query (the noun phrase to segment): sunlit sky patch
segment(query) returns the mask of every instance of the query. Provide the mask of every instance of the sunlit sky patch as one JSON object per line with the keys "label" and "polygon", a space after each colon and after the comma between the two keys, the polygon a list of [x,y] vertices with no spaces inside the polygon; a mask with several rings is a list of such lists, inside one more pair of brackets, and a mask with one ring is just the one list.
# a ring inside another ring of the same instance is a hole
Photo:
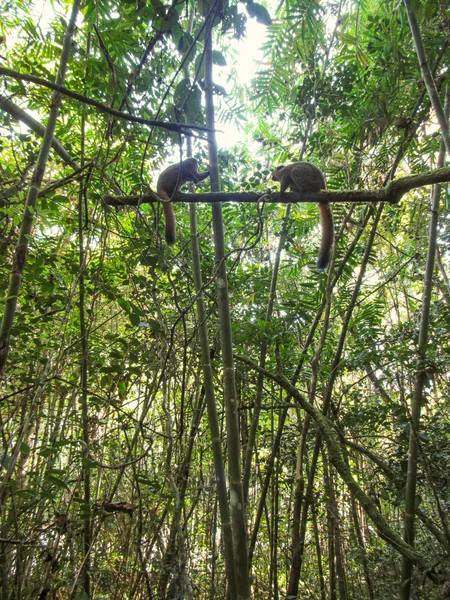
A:
{"label": "sunlit sky patch", "polygon": [[[261,47],[264,41],[267,26],[258,23],[255,19],[247,18],[246,35],[239,40],[233,39],[227,40],[229,50],[226,54],[227,66],[223,67],[214,66],[214,81],[230,93],[233,76],[239,86],[248,87],[252,78],[256,73],[262,60],[262,54]],[[33,15],[41,30],[44,34],[51,27],[51,23],[55,15],[64,13],[63,7],[48,0],[42,2],[34,3]],[[225,127],[217,123],[217,143],[220,148],[229,148],[242,141],[243,133],[242,128],[236,123],[227,123]],[[239,5],[239,10],[245,12],[244,8]],[[35,118],[40,118],[36,113]]]}

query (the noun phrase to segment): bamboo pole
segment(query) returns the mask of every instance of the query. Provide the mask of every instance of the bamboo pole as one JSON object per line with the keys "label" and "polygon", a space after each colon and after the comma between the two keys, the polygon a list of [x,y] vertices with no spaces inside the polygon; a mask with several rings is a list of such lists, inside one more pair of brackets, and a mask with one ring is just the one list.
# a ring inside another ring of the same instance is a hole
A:
{"label": "bamboo pole", "polygon": [[[57,91],[53,92],[48,122],[42,142],[39,154],[28,192],[18,241],[14,255],[6,301],[0,332],[0,379],[3,375],[9,351],[10,339],[10,333],[13,326],[22,279],[34,217],[38,195],[42,182],[51,146],[54,140],[54,133],[61,102],[61,94]],[[56,79],[56,85],[63,86],[70,54],[71,45],[77,17],[79,11],[81,0],[74,0],[68,26],[64,36],[63,47]]]}
{"label": "bamboo pole", "polygon": [[[440,186],[435,186],[432,191],[431,200],[431,209],[427,258],[424,275],[422,299],[422,307],[419,334],[414,392],[411,403],[411,416],[407,472],[405,496],[404,533],[404,541],[413,547],[415,536],[415,521],[418,453],[419,448],[418,437],[420,422],[421,409],[423,401],[423,392],[426,376],[425,368],[426,364],[429,320],[431,301],[431,296],[433,285],[432,280],[434,268],[437,243],[437,233],[439,214]],[[402,560],[402,569],[400,591],[400,596],[402,600],[410,599],[413,563],[409,557],[404,556]],[[444,134],[441,141],[438,163],[441,167],[445,162],[446,149]],[[450,95],[447,95],[446,108],[446,120],[449,111]]]}
{"label": "bamboo pole", "polygon": [[[240,462],[240,444],[232,337],[225,254],[224,232],[221,203],[216,203],[212,205],[216,275],[220,328],[220,333],[223,367],[224,396],[227,430],[227,440],[231,517],[235,558],[237,593],[238,600],[249,600],[250,594],[247,549],[247,540],[244,498]],[[205,81],[206,115],[208,131],[208,144],[212,191],[219,191],[220,187],[217,148],[214,131],[215,122],[213,96],[211,27],[206,33],[205,44]]]}

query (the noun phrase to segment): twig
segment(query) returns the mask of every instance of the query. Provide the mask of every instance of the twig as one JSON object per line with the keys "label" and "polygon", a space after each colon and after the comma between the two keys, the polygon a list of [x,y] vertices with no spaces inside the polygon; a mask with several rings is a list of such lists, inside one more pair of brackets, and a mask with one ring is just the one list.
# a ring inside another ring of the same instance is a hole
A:
{"label": "twig", "polygon": [[168,130],[182,133],[185,135],[194,135],[191,130],[196,130],[206,132],[210,130],[206,127],[190,124],[171,123],[158,120],[150,120],[125,113],[110,107],[100,102],[56,84],[35,76],[0,67],[0,75],[8,76],[20,81],[28,81],[51,89],[81,102],[95,107],[102,112],[108,113],[126,121],[135,122],[152,127],[160,127]]}

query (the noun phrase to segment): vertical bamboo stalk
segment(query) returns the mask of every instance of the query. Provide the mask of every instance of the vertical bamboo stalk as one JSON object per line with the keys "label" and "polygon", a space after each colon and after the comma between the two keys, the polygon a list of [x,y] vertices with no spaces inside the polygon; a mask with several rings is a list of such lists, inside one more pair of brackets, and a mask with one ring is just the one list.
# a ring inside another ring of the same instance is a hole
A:
{"label": "vertical bamboo stalk", "polygon": [[367,587],[368,596],[370,600],[374,600],[375,597],[374,592],[374,588],[367,558],[367,554],[365,542],[362,534],[357,508],[356,501],[352,495],[351,500],[351,517],[352,519],[356,537],[361,554],[361,558]]}
{"label": "vertical bamboo stalk", "polygon": [[[247,551],[247,539],[244,500],[240,463],[240,446],[232,339],[225,254],[224,232],[221,203],[213,203],[212,207],[214,238],[216,275],[220,328],[220,334],[223,365],[224,399],[226,418],[231,515],[235,556],[237,595],[238,600],[248,600],[250,596],[250,590]],[[215,125],[213,94],[212,61],[212,41],[211,37],[212,25],[207,30],[205,41],[205,88],[207,125],[210,130],[208,134],[208,144],[212,191],[220,191],[220,186],[217,151],[214,129]]]}
{"label": "vertical bamboo stalk", "polygon": [[[217,491],[224,549],[224,558],[227,577],[228,596],[230,600],[235,600],[237,596],[235,562],[227,487],[220,432],[210,354],[207,316],[204,299],[197,220],[197,209],[195,203],[190,203],[190,221],[191,247],[194,283],[197,298],[196,302],[198,317],[198,327],[202,358],[202,364],[206,402],[216,478]],[[192,156],[192,140],[188,138],[187,143],[188,157]],[[212,574],[212,583],[215,578]]]}
{"label": "vertical bamboo stalk", "polygon": [[347,600],[347,586],[345,572],[339,521],[339,511],[336,498],[335,485],[332,468],[329,473],[329,481],[330,503],[333,516],[334,537],[336,564],[336,574],[338,583],[339,595],[340,600]]}
{"label": "vertical bamboo stalk", "polygon": [[278,571],[278,558],[279,536],[279,532],[280,518],[279,514],[280,498],[279,476],[280,470],[280,458],[277,453],[274,476],[272,479],[273,484],[272,489],[272,541],[271,564],[272,585],[271,589],[273,592],[273,600],[279,600]]}
{"label": "vertical bamboo stalk", "polygon": [[312,507],[311,515],[313,528],[314,538],[316,550],[317,562],[317,568],[318,576],[320,584],[320,594],[321,600],[326,600],[325,582],[323,570],[322,557],[322,552],[320,540],[320,536],[318,524],[317,519],[317,513],[315,507]]}
{"label": "vertical bamboo stalk", "polygon": [[337,581],[335,559],[335,536],[334,519],[330,489],[330,471],[328,463],[328,458],[324,451],[322,454],[323,462],[324,482],[324,486],[327,499],[327,504],[326,508],[327,514],[328,551],[329,584],[329,594],[330,600],[337,600]]}
{"label": "vertical bamboo stalk", "polygon": [[448,119],[443,108],[427,58],[418,22],[414,11],[411,5],[411,0],[404,0],[404,2],[417,55],[424,82],[431,102],[436,114],[438,120],[446,150],[450,155],[450,132],[448,123]]}
{"label": "vertical bamboo stalk", "polygon": [[[284,429],[284,425],[288,414],[288,409],[286,406],[279,418],[278,428],[275,439],[272,446],[272,450],[264,469],[264,480],[261,487],[259,501],[253,529],[251,536],[249,548],[249,569],[251,566],[258,532],[264,509],[266,499],[273,472],[275,460],[278,455],[280,447],[282,434]],[[286,404],[288,402],[290,397],[288,396],[285,400]]]}
{"label": "vertical bamboo stalk", "polygon": [[[431,201],[431,210],[427,258],[424,276],[422,299],[422,308],[419,333],[417,363],[416,368],[414,393],[411,403],[411,417],[406,486],[405,492],[404,541],[410,545],[414,546],[415,530],[414,526],[416,506],[417,467],[418,453],[418,435],[420,424],[421,409],[423,401],[423,392],[426,375],[425,368],[427,352],[429,317],[431,304],[432,282],[435,260],[437,241],[437,231],[439,215],[439,206],[441,186],[436,185],[432,188]],[[410,596],[413,565],[411,559],[403,555],[400,594],[401,600],[408,600]],[[446,152],[444,137],[441,142],[438,160],[438,168],[444,164]],[[447,94],[445,114],[447,120],[450,102],[450,94]]]}
{"label": "vertical bamboo stalk", "polygon": [[228,586],[228,592],[230,599],[236,599],[236,579],[233,543],[224,463],[221,442],[220,430],[217,412],[213,377],[210,356],[207,325],[201,271],[196,210],[195,204],[190,204],[191,240],[194,281],[197,297],[198,329],[202,356],[204,383],[209,425],[216,477],[217,492],[218,498],[224,547],[224,555]]}
{"label": "vertical bamboo stalk", "polygon": [[[88,372],[88,344],[85,314],[85,279],[84,275],[86,260],[84,244],[83,217],[84,212],[83,208],[85,196],[84,192],[85,186],[83,175],[79,184],[78,207],[79,266],[79,303],[78,301],[80,324],[81,354],[80,359],[80,378],[81,390],[80,401],[84,447],[88,449],[90,445],[89,426],[89,415],[87,394]],[[91,488],[90,467],[86,464],[83,468],[83,485],[84,489],[83,510],[83,549],[84,557],[82,574],[84,591],[90,598],[90,560],[91,538],[90,504],[91,500]],[[82,119],[82,162],[84,162],[84,140],[85,114],[83,110]]]}
{"label": "vertical bamboo stalk", "polygon": [[[79,183],[78,206],[78,231],[79,253],[79,309],[81,345],[80,370],[81,395],[80,400],[82,420],[82,427],[84,446],[87,450],[90,446],[88,397],[87,399],[88,372],[88,337],[85,313],[85,278],[86,258],[84,232],[84,223],[88,216],[84,214],[84,210],[86,195],[86,186],[85,177],[83,172]],[[84,490],[83,509],[83,551],[84,557],[82,571],[83,589],[86,595],[90,598],[90,580],[92,535],[91,520],[91,469],[86,463],[83,467],[83,486]],[[85,143],[86,111],[83,105],[81,119],[81,167],[85,165]],[[87,56],[90,52],[90,35],[88,35],[87,44]],[[86,79],[88,74],[86,70]]]}
{"label": "vertical bamboo stalk", "polygon": [[[61,102],[61,93],[53,92],[48,122],[28,192],[18,240],[14,255],[6,301],[0,332],[0,379],[3,375],[9,351],[10,334],[14,321],[17,305],[28,248],[28,239],[31,233],[38,196],[42,182],[52,142]],[[64,36],[63,47],[55,83],[63,86],[69,58],[71,44],[81,0],[74,0],[68,26]]]}

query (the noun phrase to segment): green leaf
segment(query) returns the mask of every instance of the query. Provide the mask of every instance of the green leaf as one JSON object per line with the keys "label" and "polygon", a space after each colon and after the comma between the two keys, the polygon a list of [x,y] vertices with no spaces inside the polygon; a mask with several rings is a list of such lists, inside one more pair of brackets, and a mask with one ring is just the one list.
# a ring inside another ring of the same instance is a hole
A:
{"label": "green leaf", "polygon": [[174,103],[178,108],[184,105],[190,92],[190,82],[189,78],[185,78],[180,81],[175,89],[174,94]]}
{"label": "green leaf", "polygon": [[25,442],[21,442],[20,447],[20,452],[25,455],[26,455],[30,454],[31,450],[30,446],[26,443]]}
{"label": "green leaf", "polygon": [[11,463],[11,458],[9,455],[3,454],[0,457],[0,462],[1,466],[5,469],[8,469]]}
{"label": "green leaf", "polygon": [[141,320],[141,316],[139,314],[135,313],[130,313],[129,317],[131,324],[137,327],[139,324]]}
{"label": "green leaf", "polygon": [[127,313],[129,314],[131,312],[131,308],[130,303],[123,298],[122,297],[118,297],[117,300],[117,302],[122,309]]}
{"label": "green leaf", "polygon": [[212,58],[213,64],[219,65],[220,66],[226,66],[227,63],[225,58],[222,53],[216,50],[212,50]]}
{"label": "green leaf", "polygon": [[203,54],[199,54],[196,58],[194,65],[194,69],[195,73],[198,73],[198,76],[201,80],[204,76],[204,58]]}
{"label": "green leaf", "polygon": [[48,457],[52,455],[55,449],[52,447],[46,446],[48,447],[42,447],[38,452],[39,455],[44,457]]}
{"label": "green leaf", "polygon": [[247,11],[250,17],[255,18],[260,23],[264,25],[269,26],[273,23],[269,13],[266,8],[259,4],[254,2],[250,2],[246,4]]}
{"label": "green leaf", "polygon": [[196,84],[191,91],[188,97],[185,108],[186,115],[188,120],[192,123],[203,123],[203,112],[201,103],[202,97],[202,93],[199,87]]}
{"label": "green leaf", "polygon": [[59,203],[66,203],[70,201],[70,198],[66,195],[58,194],[56,194],[51,198],[54,202]]}
{"label": "green leaf", "polygon": [[163,18],[158,21],[158,28],[162,31],[169,31],[177,24],[179,17],[178,13],[175,9],[169,8],[167,15]]}
{"label": "green leaf", "polygon": [[[177,23],[171,30],[171,35],[173,40],[177,47],[178,51],[182,54],[184,54],[190,49],[193,42],[193,37],[188,33]],[[191,51],[187,60],[187,64],[194,58],[195,52]]]}
{"label": "green leaf", "polygon": [[69,490],[69,487],[66,482],[60,478],[55,476],[56,475],[48,474],[45,479],[49,482],[50,482],[57,486],[57,487]]}
{"label": "green leaf", "polygon": [[213,86],[213,92],[217,95],[223,96],[227,96],[228,95],[226,89],[222,86],[218,85],[214,83]]}

